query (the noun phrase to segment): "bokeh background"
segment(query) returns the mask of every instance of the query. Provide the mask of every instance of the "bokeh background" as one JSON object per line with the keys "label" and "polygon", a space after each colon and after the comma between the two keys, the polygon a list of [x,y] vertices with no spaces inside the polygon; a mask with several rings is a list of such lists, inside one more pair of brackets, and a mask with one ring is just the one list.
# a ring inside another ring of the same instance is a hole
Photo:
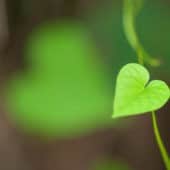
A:
{"label": "bokeh background", "polygon": [[[0,0],[0,81],[1,95],[0,134],[0,169],[5,170],[88,170],[109,170],[113,169],[118,170],[164,170],[163,163],[158,150],[153,133],[150,114],[130,118],[100,126],[96,128],[92,128],[87,132],[65,138],[57,136],[53,139],[47,140],[37,135],[24,133],[21,128],[17,127],[14,121],[10,119],[9,109],[4,102],[5,95],[3,92],[7,85],[13,74],[23,72],[29,66],[25,59],[24,47],[31,32],[45,22],[61,21],[66,19],[81,22],[89,31],[99,55],[98,59],[103,65],[104,72],[107,72],[106,76],[109,89],[111,96],[113,96],[116,76],[121,66],[129,62],[137,62],[135,54],[129,45],[123,32],[122,23],[122,1],[116,0],[52,0]],[[161,79],[169,83],[170,65],[170,50],[169,46],[170,42],[170,2],[167,0],[145,0],[144,7],[137,19],[137,31],[142,42],[147,50],[152,56],[160,59],[162,64],[159,68],[149,68],[152,78]],[[170,152],[170,125],[169,105],[168,104],[157,113],[161,133],[168,151]]]}

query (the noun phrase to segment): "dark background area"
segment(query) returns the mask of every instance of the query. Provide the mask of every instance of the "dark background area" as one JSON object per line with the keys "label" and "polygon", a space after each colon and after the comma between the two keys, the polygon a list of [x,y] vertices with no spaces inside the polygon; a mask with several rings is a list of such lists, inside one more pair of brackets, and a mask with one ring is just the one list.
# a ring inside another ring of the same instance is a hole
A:
{"label": "dark background area", "polygon": [[[4,104],[3,96],[1,96],[0,135],[0,170],[79,170],[90,170],[95,161],[99,161],[103,159],[115,159],[121,160],[129,165],[133,170],[164,170],[163,163],[158,150],[153,133],[150,114],[137,117],[129,118],[130,124],[125,128],[117,128],[113,127],[104,129],[97,130],[85,135],[71,139],[56,139],[52,141],[42,141],[39,137],[29,136],[20,132],[10,121],[7,116],[7,110]],[[124,36],[122,28],[122,2],[117,0],[113,1],[107,0],[104,1],[98,0],[22,0],[0,0],[0,70],[1,90],[3,91],[6,82],[14,72],[23,70],[28,66],[24,61],[22,51],[25,39],[33,28],[44,21],[53,20],[58,20],[62,18],[71,18],[85,22],[93,34],[94,38],[102,56],[101,60],[107,65],[110,77],[116,76],[117,71],[123,64],[136,61],[135,54],[130,47]],[[170,60],[169,56],[170,54],[170,20],[170,4],[168,0],[152,0],[146,2],[143,10],[138,18],[137,24],[137,28],[142,41],[147,50],[154,56],[160,58],[163,63],[160,68],[156,68],[150,69],[152,73],[152,77],[164,80],[169,83],[170,67],[169,68]],[[170,153],[170,137],[169,133],[170,127],[170,116],[168,112],[170,107],[167,105],[158,112],[159,127],[166,146]]]}

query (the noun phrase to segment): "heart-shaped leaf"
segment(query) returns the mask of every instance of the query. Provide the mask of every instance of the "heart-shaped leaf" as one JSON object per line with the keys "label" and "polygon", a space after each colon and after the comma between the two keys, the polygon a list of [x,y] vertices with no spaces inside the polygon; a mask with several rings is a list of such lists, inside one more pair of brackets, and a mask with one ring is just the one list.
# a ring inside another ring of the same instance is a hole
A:
{"label": "heart-shaped leaf", "polygon": [[22,129],[27,132],[34,134],[49,136],[65,137],[87,133],[95,128],[99,128],[104,124],[110,124],[111,120],[109,116],[110,104],[111,98],[108,81],[103,65],[99,61],[99,55],[94,43],[91,39],[88,30],[81,23],[73,21],[67,21],[53,22],[44,24],[40,27],[33,31],[25,45],[24,55],[25,59],[30,67],[27,71],[16,75],[10,81],[6,87],[6,98],[10,114],[10,118]]}
{"label": "heart-shaped leaf", "polygon": [[165,82],[159,80],[155,80],[148,83],[149,79],[149,72],[142,66],[138,64],[132,63],[125,65],[120,71],[118,75],[115,95],[113,113],[113,117],[121,117],[140,114],[152,111],[157,110],[163,106],[168,100],[170,96],[170,92],[169,88],[166,84]]}

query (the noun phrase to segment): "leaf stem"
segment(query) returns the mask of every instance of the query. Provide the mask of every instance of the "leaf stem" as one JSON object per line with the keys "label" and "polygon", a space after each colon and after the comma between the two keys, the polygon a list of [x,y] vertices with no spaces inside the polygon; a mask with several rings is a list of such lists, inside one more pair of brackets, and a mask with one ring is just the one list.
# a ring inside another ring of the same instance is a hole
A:
{"label": "leaf stem", "polygon": [[152,111],[152,122],[155,136],[157,143],[158,146],[162,157],[166,168],[168,170],[170,170],[169,156],[167,151],[165,147],[162,139],[160,134],[157,122],[155,113],[156,112]]}
{"label": "leaf stem", "polygon": [[138,60],[139,64],[144,65],[144,58],[141,50],[140,47],[138,47],[137,52]]}

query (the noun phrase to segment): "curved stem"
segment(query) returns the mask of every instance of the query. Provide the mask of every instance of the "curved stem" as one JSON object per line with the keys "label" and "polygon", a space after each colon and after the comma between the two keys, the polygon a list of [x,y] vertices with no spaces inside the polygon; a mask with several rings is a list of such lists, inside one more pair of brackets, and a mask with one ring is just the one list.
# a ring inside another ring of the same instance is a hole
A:
{"label": "curved stem", "polygon": [[166,168],[168,170],[170,170],[169,156],[165,147],[162,139],[160,134],[157,122],[155,113],[153,110],[152,115],[152,121],[154,132],[156,138],[157,144],[158,146],[162,157]]}
{"label": "curved stem", "polygon": [[[138,59],[139,64],[144,65],[144,63],[148,63],[152,66],[157,66],[160,64],[159,61],[151,57],[150,56],[144,49],[138,38],[138,36],[135,29],[135,18],[137,14],[139,11],[141,3],[139,5],[137,11],[135,11],[133,4],[135,1],[134,2],[130,0],[124,0],[124,10],[123,19],[124,31],[127,39],[132,48],[136,51]],[[165,166],[167,170],[170,170],[170,159],[165,147],[163,141],[161,137],[157,123],[155,112],[153,110],[152,115],[152,120],[154,132],[159,149],[164,162]]]}
{"label": "curved stem", "polygon": [[139,64],[144,65],[144,58],[141,50],[139,46],[137,52],[138,60]]}
{"label": "curved stem", "polygon": [[[138,58],[138,62],[143,65],[144,63],[144,62],[152,66],[158,66],[160,65],[160,61],[156,59],[151,57],[149,54],[144,48],[138,37],[135,26],[135,22],[137,15],[142,7],[142,0],[124,0],[123,13],[123,27],[125,35],[129,43],[134,50],[135,51],[137,52]],[[134,7],[136,3],[136,8]]]}

